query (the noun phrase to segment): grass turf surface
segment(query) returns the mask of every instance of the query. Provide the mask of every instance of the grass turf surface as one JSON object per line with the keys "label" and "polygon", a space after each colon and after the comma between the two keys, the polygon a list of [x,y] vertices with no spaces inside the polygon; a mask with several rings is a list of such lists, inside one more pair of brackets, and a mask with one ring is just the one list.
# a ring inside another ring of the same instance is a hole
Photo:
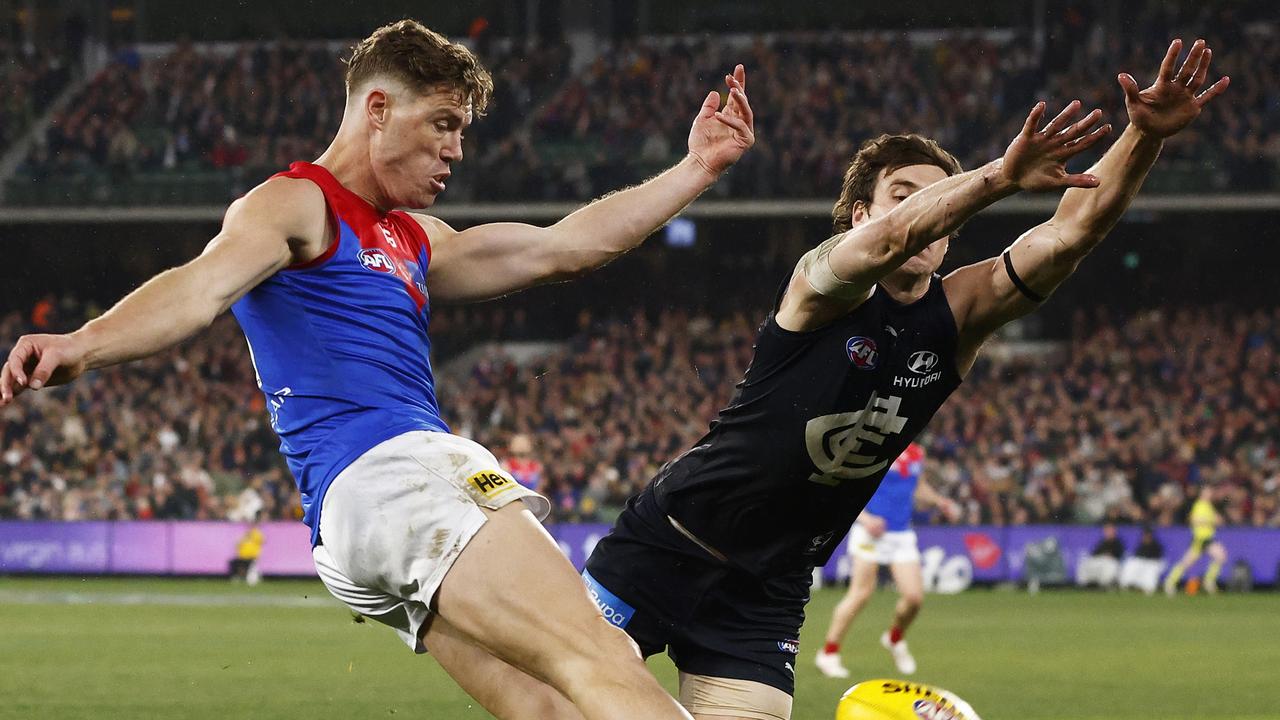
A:
{"label": "grass turf surface", "polygon": [[[253,589],[210,580],[0,578],[0,718],[83,719],[202,718],[489,718],[427,657],[413,657],[389,630],[373,624],[355,624],[318,582],[277,581]],[[1280,659],[1280,593],[1174,599],[1065,591],[1030,596],[1017,592],[976,590],[957,596],[931,596],[909,639],[921,669],[915,679],[952,689],[975,706],[985,719],[1280,718],[1275,686]],[[828,720],[841,693],[852,681],[823,679],[811,664],[839,589],[815,592],[801,644],[795,719]],[[855,626],[843,653],[857,680],[898,675],[876,639],[890,617],[893,595],[880,591]],[[668,689],[674,688],[674,668],[662,657],[649,663]]]}

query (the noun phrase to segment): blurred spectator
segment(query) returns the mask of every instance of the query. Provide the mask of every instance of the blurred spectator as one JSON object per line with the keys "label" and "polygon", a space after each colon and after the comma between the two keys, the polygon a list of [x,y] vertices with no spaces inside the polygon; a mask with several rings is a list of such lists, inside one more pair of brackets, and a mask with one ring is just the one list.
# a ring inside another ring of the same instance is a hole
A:
{"label": "blurred spectator", "polygon": [[516,480],[520,485],[541,493],[544,489],[544,471],[543,464],[533,456],[533,445],[528,435],[522,434],[516,434],[511,440],[508,447],[510,455],[502,461],[503,466]]}
{"label": "blurred spectator", "polygon": [[16,142],[48,107],[67,84],[71,77],[69,62],[49,51],[26,52],[5,39],[0,39],[0,87],[4,87],[4,96],[0,101],[0,149],[7,148]]}
{"label": "blurred spectator", "polygon": [[[140,60],[137,54],[122,54],[92,79],[68,107],[56,115],[20,169],[26,178],[69,177],[105,170],[118,179],[137,171],[195,173],[215,171],[224,173],[230,195],[242,193],[244,181],[258,181],[300,159],[313,159],[324,150],[337,128],[345,105],[344,68],[338,48],[326,43],[243,43],[228,50],[182,41],[163,57]],[[495,95],[488,118],[472,134],[497,140],[512,131],[533,105],[557,86],[568,66],[569,52],[566,45],[506,43],[489,43],[485,59],[495,76]],[[451,183],[451,197],[465,197],[472,192],[462,183]]]}
{"label": "blurred spectator", "polygon": [[1102,536],[1089,555],[1080,559],[1077,569],[1076,580],[1079,586],[1097,585],[1102,588],[1109,588],[1116,585],[1120,572],[1120,563],[1125,551],[1124,545],[1117,534],[1116,526],[1112,523],[1105,523],[1102,528]]}
{"label": "blurred spectator", "polygon": [[[643,179],[683,155],[690,121],[709,88],[723,89],[722,75],[740,61],[746,65],[757,130],[757,144],[711,193],[736,197],[835,197],[846,163],[861,141],[884,132],[919,132],[935,138],[971,168],[1000,155],[1037,99],[1064,104],[1078,98],[1121,128],[1127,122],[1116,72],[1132,72],[1145,86],[1171,37],[1204,37],[1217,49],[1211,74],[1232,76],[1229,101],[1209,105],[1204,120],[1165,143],[1160,168],[1148,184],[1163,191],[1252,191],[1274,189],[1280,180],[1280,23],[1257,6],[1171,4],[1153,1],[1126,5],[1123,25],[1050,8],[1038,43],[1027,26],[981,32],[959,29],[909,33],[782,33],[759,36],[657,36],[607,42],[573,74],[568,46],[493,39],[484,28],[472,42],[496,79],[492,110],[470,130],[467,151],[477,166],[455,176],[449,195],[456,200],[583,200]],[[242,166],[244,182],[255,182],[297,160],[317,157],[337,127],[345,101],[339,52],[328,43],[242,43],[230,50],[181,42],[166,56],[139,62],[136,54],[122,56],[98,75],[67,110],[59,114],[21,168],[29,178],[82,174],[117,165],[110,149],[123,126],[138,137],[135,165],[145,171],[221,171]],[[1101,147],[1076,161],[1083,169],[1102,151]],[[227,176],[228,187],[239,187],[240,177]],[[225,139],[230,126],[239,141]]]}
{"label": "blurred spectator", "polygon": [[1121,569],[1119,583],[1120,587],[1139,589],[1148,595],[1154,594],[1158,586],[1159,579],[1167,564],[1164,558],[1164,548],[1149,525],[1143,525],[1142,534],[1133,555],[1125,560]]}
{"label": "blurred spectator", "polygon": [[[1180,522],[1201,483],[1219,486],[1222,516],[1227,524],[1280,527],[1280,308],[1240,311],[1225,307],[1153,310],[1118,319],[1102,311],[1079,311],[1072,338],[1058,361],[989,358],[979,362],[919,439],[931,456],[934,488],[961,504],[964,523],[1144,523],[1167,526]],[[68,387],[32,394],[0,412],[0,518],[134,518],[297,517],[298,498],[266,419],[243,340],[230,318],[179,349],[132,365],[95,370]],[[750,358],[759,311],[743,308],[720,317],[677,310],[604,319],[584,312],[559,351],[522,367],[496,351],[472,365],[448,370],[462,376],[442,385],[441,405],[454,431],[491,447],[506,447],[506,467],[523,482],[536,483],[555,503],[555,519],[609,519],[662,465],[696,441],[731,395]],[[493,306],[433,311],[434,348],[458,353],[477,339],[537,337],[525,314]],[[44,317],[49,332],[63,331],[85,319],[74,299],[48,297],[39,302],[40,312],[0,316],[0,350]]]}

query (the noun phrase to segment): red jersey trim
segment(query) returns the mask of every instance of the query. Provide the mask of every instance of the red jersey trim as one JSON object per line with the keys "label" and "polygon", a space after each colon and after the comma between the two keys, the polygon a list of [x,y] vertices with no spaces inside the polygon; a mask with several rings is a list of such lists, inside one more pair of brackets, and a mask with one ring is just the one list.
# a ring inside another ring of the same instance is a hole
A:
{"label": "red jersey trim", "polygon": [[309,180],[318,186],[325,197],[326,206],[336,232],[334,240],[322,255],[308,262],[287,266],[285,270],[308,270],[321,266],[335,255],[341,240],[341,215],[353,215],[352,220],[358,222],[358,216],[362,214],[373,220],[379,219],[382,215],[365,200],[341,184],[326,167],[309,162],[297,161],[290,164],[289,170],[278,173],[272,177],[289,177]]}
{"label": "red jersey trim", "polygon": [[284,271],[297,271],[313,269],[324,264],[336,254],[341,242],[341,224],[335,209],[330,201],[330,192],[322,178],[318,177],[303,166],[310,163],[295,162],[291,164],[289,170],[280,172],[273,175],[269,179],[280,177],[308,180],[317,186],[321,191],[325,199],[326,211],[335,231],[335,236],[327,249],[320,255],[306,262],[292,264],[285,267]]}
{"label": "red jersey trim", "polygon": [[432,249],[430,240],[425,228],[412,214],[404,211],[393,211],[393,214],[400,216],[412,229],[426,253],[426,261],[429,266],[432,254]]}

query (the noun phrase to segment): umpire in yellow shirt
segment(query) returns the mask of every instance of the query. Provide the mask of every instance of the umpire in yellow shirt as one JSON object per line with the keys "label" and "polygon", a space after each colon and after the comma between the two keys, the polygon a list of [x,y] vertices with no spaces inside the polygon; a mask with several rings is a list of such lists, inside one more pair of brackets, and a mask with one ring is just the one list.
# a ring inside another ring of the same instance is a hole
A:
{"label": "umpire in yellow shirt", "polygon": [[1165,579],[1164,586],[1166,594],[1171,595],[1176,593],[1179,581],[1185,571],[1207,552],[1210,558],[1210,563],[1203,579],[1203,586],[1206,592],[1212,594],[1218,592],[1217,580],[1222,567],[1227,558],[1226,548],[1215,538],[1217,526],[1223,521],[1213,505],[1213,487],[1207,484],[1201,487],[1198,498],[1189,512],[1189,522],[1192,532],[1192,543]]}

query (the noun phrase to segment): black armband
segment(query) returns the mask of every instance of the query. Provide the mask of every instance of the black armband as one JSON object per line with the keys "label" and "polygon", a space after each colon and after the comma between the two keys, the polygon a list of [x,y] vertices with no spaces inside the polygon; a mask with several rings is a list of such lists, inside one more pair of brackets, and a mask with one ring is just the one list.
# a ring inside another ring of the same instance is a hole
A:
{"label": "black armband", "polygon": [[1006,250],[1003,254],[1003,258],[1004,266],[1009,277],[1020,293],[1033,302],[1037,303],[1043,303],[1047,298],[1036,293],[1028,287],[1015,271],[1011,259],[1010,251]]}

